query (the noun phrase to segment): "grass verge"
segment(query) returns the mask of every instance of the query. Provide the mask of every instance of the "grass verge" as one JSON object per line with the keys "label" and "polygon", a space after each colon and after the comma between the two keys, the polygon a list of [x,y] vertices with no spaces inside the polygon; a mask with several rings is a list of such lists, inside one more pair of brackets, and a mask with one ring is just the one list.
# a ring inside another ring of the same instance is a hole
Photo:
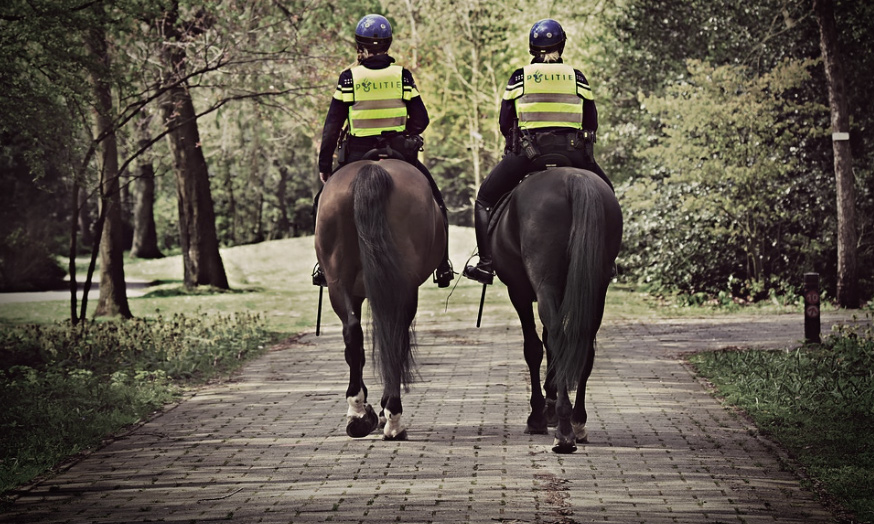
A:
{"label": "grass verge", "polygon": [[99,444],[102,439],[144,418],[167,403],[177,400],[183,389],[235,370],[247,358],[263,351],[271,337],[259,315],[239,313],[228,316],[176,314],[166,318],[136,319],[120,322],[89,322],[75,327],[67,323],[17,326],[0,331],[0,440],[0,495],[32,480],[68,457]]}
{"label": "grass verge", "polygon": [[845,327],[828,336],[821,345],[809,345],[794,350],[772,351],[750,350],[699,353],[689,359],[698,372],[712,382],[725,401],[744,410],[763,433],[780,443],[804,468],[816,490],[834,499],[860,522],[874,523],[874,442],[871,438],[871,429],[874,425],[874,333],[870,325]]}

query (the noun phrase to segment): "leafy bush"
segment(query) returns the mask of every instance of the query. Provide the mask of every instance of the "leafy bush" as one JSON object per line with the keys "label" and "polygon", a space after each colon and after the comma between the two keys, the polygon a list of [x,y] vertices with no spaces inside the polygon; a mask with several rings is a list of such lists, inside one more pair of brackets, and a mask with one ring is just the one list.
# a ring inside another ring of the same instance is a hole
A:
{"label": "leafy bush", "polygon": [[38,291],[60,289],[63,285],[66,272],[61,268],[46,241],[42,232],[26,231],[23,227],[10,232],[0,242],[0,292]]}
{"label": "leafy bush", "polygon": [[834,258],[833,181],[806,155],[827,112],[823,106],[805,102],[798,92],[809,79],[810,62],[788,61],[760,77],[741,66],[713,67],[701,62],[689,61],[687,77],[668,87],[664,96],[642,97],[641,103],[661,125],[661,135],[652,137],[643,157],[653,170],[652,176],[635,180],[620,189],[627,227],[620,265],[633,277],[663,291],[717,296],[721,291],[746,299],[762,299],[802,281],[803,272],[816,271],[834,274]]}
{"label": "leafy bush", "polygon": [[[27,291],[53,289],[62,285],[65,272],[56,262],[56,254],[63,252],[69,245],[69,221],[66,212],[69,207],[69,188],[62,180],[65,167],[76,162],[65,158],[57,151],[67,151],[54,142],[56,135],[42,137],[45,145],[59,146],[51,155],[36,151],[25,137],[26,133],[17,127],[13,133],[4,132],[0,125],[0,186],[3,190],[0,194],[0,291]],[[47,104],[37,111],[53,122],[57,114],[53,114]],[[64,125],[52,126],[53,132],[58,132]],[[30,115],[38,122],[37,115]]]}
{"label": "leafy bush", "polygon": [[101,438],[141,419],[156,409],[178,397],[182,387],[235,369],[245,359],[260,352],[269,338],[260,316],[239,313],[231,316],[175,315],[168,318],[137,319],[120,322],[94,322],[76,326],[60,324],[46,326],[32,325],[3,329],[0,333],[0,405],[5,406],[0,412],[0,493],[31,479],[64,458],[97,444]]}

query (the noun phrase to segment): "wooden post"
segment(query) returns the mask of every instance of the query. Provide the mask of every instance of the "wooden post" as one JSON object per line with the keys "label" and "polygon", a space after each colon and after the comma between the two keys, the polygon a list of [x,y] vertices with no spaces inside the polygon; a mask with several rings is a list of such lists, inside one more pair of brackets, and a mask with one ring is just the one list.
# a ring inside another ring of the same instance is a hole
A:
{"label": "wooden post", "polygon": [[805,285],[804,303],[805,317],[804,327],[805,331],[805,340],[809,343],[820,343],[820,332],[821,328],[820,317],[820,306],[819,277],[819,273],[805,273],[804,277]]}

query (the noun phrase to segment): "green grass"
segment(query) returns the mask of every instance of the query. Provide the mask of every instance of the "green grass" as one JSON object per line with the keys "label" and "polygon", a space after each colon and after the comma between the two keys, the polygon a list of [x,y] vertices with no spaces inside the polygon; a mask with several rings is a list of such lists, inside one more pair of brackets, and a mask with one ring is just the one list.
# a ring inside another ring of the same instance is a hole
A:
{"label": "green grass", "polygon": [[[185,290],[182,284],[183,271],[181,255],[157,260],[126,259],[125,274],[128,281],[158,282],[143,296],[130,296],[129,305],[134,316],[152,318],[161,314],[188,313],[199,310],[207,315],[249,311],[260,314],[271,331],[288,335],[315,329],[319,291],[311,282],[311,270],[316,261],[312,236],[221,249],[221,253],[232,290],[223,292],[212,289]],[[723,315],[734,313],[730,309],[713,307],[706,308],[683,305],[678,301],[653,298],[631,286],[614,284],[608,290],[606,318],[640,318]],[[427,281],[420,289],[420,317],[438,315],[449,320],[475,319],[482,286],[459,276],[456,288],[442,289]],[[0,294],[0,324],[49,323],[68,319],[70,315],[70,299],[39,302],[4,303]],[[472,228],[451,226],[450,231],[450,252],[456,271],[460,272],[475,246]],[[513,319],[513,312],[503,284],[489,287],[483,321],[498,318]],[[789,308],[768,303],[742,309],[746,313],[786,312]],[[338,323],[324,295],[322,323],[329,326]],[[99,293],[92,289],[88,298],[89,315],[94,312]],[[77,279],[84,282],[86,259],[81,259]]]}
{"label": "green grass", "polygon": [[783,445],[805,469],[815,484],[834,497],[861,522],[874,523],[874,442],[871,438],[871,429],[874,425],[874,334],[870,325],[860,328],[847,328],[828,337],[822,345],[811,345],[789,351],[732,351],[701,353],[689,359],[699,372],[713,383],[726,402],[739,407],[752,417],[759,429]]}

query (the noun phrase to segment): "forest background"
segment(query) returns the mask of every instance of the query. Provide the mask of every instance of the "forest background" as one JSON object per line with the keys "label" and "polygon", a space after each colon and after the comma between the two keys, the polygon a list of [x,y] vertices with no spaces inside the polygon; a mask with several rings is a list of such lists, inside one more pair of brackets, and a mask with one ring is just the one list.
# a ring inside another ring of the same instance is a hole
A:
{"label": "forest background", "polygon": [[[0,9],[0,285],[3,291],[51,288],[76,269],[72,259],[94,253],[101,278],[98,314],[128,316],[123,277],[124,252],[142,259],[182,253],[186,286],[228,287],[218,248],[312,234],[311,200],[320,187],[316,165],[323,121],[340,72],[354,64],[354,25],[365,13],[383,13],[394,25],[393,56],[413,73],[431,117],[422,155],[442,190],[454,225],[472,225],[472,200],[480,183],[503,154],[504,142],[496,123],[500,99],[510,73],[528,62],[527,33],[534,22],[547,16],[559,20],[569,36],[564,61],[583,71],[592,85],[600,116],[596,157],[616,186],[626,223],[619,277],[661,294],[678,294],[691,302],[739,302],[797,296],[805,272],[820,272],[826,297],[837,294],[839,221],[828,83],[822,57],[819,20],[810,0],[611,0],[528,2],[509,0],[378,1],[280,0],[267,1],[9,0]],[[874,70],[874,3],[844,0],[819,2],[833,7],[839,63],[843,66],[852,157],[854,291],[862,302],[874,296],[874,143],[866,132],[874,123],[874,99],[868,95]]]}

